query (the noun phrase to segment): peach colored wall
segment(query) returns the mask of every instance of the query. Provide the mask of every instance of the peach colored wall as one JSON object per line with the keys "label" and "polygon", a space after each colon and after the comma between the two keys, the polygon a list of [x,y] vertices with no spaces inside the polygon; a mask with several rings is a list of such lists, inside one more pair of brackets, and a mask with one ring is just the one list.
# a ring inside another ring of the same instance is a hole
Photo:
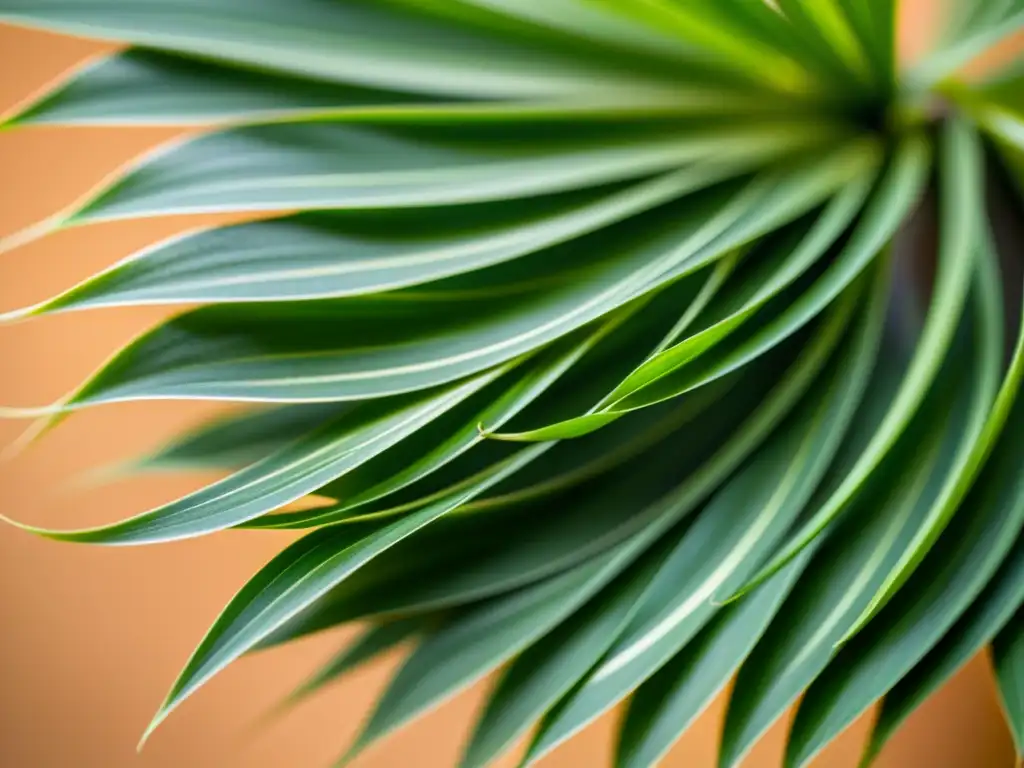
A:
{"label": "peach colored wall", "polygon": [[[4,768],[205,768],[296,768],[328,764],[347,742],[397,659],[376,664],[262,731],[252,730],[252,721],[337,646],[343,635],[319,637],[233,666],[172,717],[138,757],[133,750],[136,739],[195,643],[238,586],[288,540],[276,533],[233,533],[160,547],[96,548],[47,542],[0,525],[0,765]],[[0,511],[45,526],[72,527],[116,519],[188,490],[204,479],[156,478],[99,487],[86,482],[81,473],[155,445],[211,409],[183,404],[109,406],[78,415],[29,451],[0,464]],[[0,133],[0,238],[36,220],[83,192],[109,168],[173,134],[167,130],[33,129]],[[39,404],[64,393],[127,339],[159,319],[162,310],[121,310],[60,316],[0,329],[0,404]],[[993,686],[984,659],[978,658],[914,717],[879,761],[886,768],[1010,768],[1011,743],[1000,722]],[[194,226],[197,218],[108,224],[65,232],[0,257],[0,310],[36,301],[155,239]],[[103,49],[95,43],[0,27],[0,112],[69,66]],[[478,686],[362,758],[357,766],[430,768],[451,765],[483,690]],[[723,708],[719,700],[665,761],[667,766],[711,767]],[[545,761],[544,768],[605,766],[613,719],[609,717]],[[819,768],[853,768],[865,730],[863,720],[818,760]],[[745,765],[771,767],[780,765],[783,728],[775,727]],[[0,420],[0,446],[13,442],[23,425]]]}

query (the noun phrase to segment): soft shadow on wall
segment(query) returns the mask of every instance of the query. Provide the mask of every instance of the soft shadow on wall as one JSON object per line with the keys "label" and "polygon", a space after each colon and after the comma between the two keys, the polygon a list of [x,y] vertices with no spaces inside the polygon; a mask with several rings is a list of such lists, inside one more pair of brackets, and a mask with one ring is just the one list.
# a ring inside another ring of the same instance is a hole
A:
{"label": "soft shadow on wall", "polygon": [[[373,665],[258,733],[253,722],[353,633],[333,633],[236,664],[176,713],[138,756],[134,742],[194,645],[236,589],[285,543],[287,535],[267,532],[235,533],[151,548],[96,548],[43,541],[2,526],[0,546],[0,765],[15,768],[158,768],[270,768],[328,765],[347,743],[398,659],[394,656]],[[44,526],[75,527],[117,519],[191,490],[211,478],[152,478],[93,487],[82,477],[87,470],[148,449],[212,411],[196,404],[161,403],[114,406],[80,414],[26,453],[0,465],[0,511]],[[0,167],[5,172],[0,202],[0,238],[67,204],[119,164],[179,132],[161,129],[37,129],[0,133]],[[0,327],[0,403],[46,403],[75,385],[117,347],[167,314],[162,309],[121,309],[43,318],[28,325]],[[879,760],[880,768],[1009,768],[1013,761],[1011,742],[1003,728],[986,660],[978,657],[910,720]],[[0,310],[41,299],[155,240],[211,222],[211,217],[180,217],[173,220],[101,224],[59,234],[0,257]],[[0,112],[79,61],[106,49],[94,43],[0,26]],[[357,761],[357,768],[410,766],[432,768],[453,765],[482,691],[478,685]],[[666,768],[712,766],[723,709],[721,699],[694,726],[665,761]],[[614,713],[544,761],[543,768],[597,768],[606,762]],[[863,719],[817,760],[818,768],[854,768],[868,724]],[[919,50],[927,39],[934,0],[906,1],[907,51]],[[779,723],[746,762],[746,768],[774,768],[780,764],[786,723]],[[0,421],[0,447],[12,443],[24,425]],[[501,766],[515,765],[513,754]]]}

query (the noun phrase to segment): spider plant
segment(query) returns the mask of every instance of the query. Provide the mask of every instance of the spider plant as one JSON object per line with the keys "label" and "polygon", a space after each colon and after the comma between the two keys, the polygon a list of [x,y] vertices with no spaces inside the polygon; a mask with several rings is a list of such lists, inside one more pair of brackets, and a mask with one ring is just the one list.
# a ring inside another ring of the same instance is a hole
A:
{"label": "spider plant", "polygon": [[864,760],[867,764],[914,708],[978,650],[989,643],[1018,750],[1024,741],[1024,334],[1020,183],[1024,181],[1024,68],[1012,64],[979,81],[956,75],[978,53],[1024,27],[1024,0],[959,0],[931,54],[904,72],[895,58],[895,0],[0,0],[0,21],[124,42],[125,47],[75,71],[8,117],[4,126],[197,124],[207,130],[161,148],[118,172],[73,206],[6,241],[3,250],[62,228],[120,219],[219,211],[250,212],[252,220],[161,241],[43,303],[3,315],[4,320],[122,305],[181,304],[188,308],[131,342],[59,404],[5,413],[56,420],[103,403],[172,398],[248,403],[136,462],[134,470],[215,468],[224,478],[181,499],[107,526],[68,531],[29,529],[53,539],[111,545],[151,544],[238,528],[306,531],[243,585],[194,652],[148,730],[239,656],[353,621],[366,632],[295,693],[299,699],[399,643],[413,647],[345,756],[347,760],[490,671],[503,669],[463,754],[462,768],[484,767],[532,730],[522,763],[532,764],[610,708],[625,702],[614,759],[621,768],[651,767],[734,676],[719,758],[735,767],[762,733],[799,697],[784,761],[802,767],[865,710],[882,700]]}

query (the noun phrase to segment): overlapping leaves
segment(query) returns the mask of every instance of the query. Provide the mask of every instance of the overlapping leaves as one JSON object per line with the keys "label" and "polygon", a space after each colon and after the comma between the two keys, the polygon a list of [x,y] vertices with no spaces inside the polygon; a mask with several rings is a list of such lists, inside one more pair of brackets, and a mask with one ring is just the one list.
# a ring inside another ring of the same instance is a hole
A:
{"label": "overlapping leaves", "polygon": [[[1020,204],[1004,178],[1024,183],[1024,80],[1014,67],[978,86],[949,79],[963,62],[1024,24],[1021,2],[961,2],[937,50],[907,74],[897,72],[893,0],[658,0],[136,0],[0,0],[0,20],[125,42],[124,48],[78,69],[6,117],[4,126],[190,124],[207,130],[142,157],[62,212],[0,245],[0,251],[60,228],[113,220],[209,211],[250,211],[258,220],[159,242],[57,296],[2,315],[3,320],[129,304],[198,304],[137,338],[60,403],[19,412],[56,419],[77,409],[130,400],[187,398],[249,402],[248,409],[183,436],[128,468],[208,468],[227,476],[192,495],[121,522],[82,531],[35,531],[55,538],[111,544],[146,544],[233,528],[300,528],[306,532],[244,585],[196,650],[149,730],[238,656],[351,621],[370,622],[366,634],[295,693],[300,699],[396,644],[416,643],[351,750],[353,755],[491,670],[505,667],[462,758],[465,768],[487,765],[538,723],[523,762],[531,764],[613,705],[629,700],[615,755],[621,767],[653,766],[736,672],[720,760],[734,766],[768,726],[804,691],[788,743],[787,764],[804,765],[866,707],[884,700],[868,756],[874,755],[908,713],[977,648],[992,640],[1008,718],[1021,739],[1021,571],[1024,336],[1019,243],[1003,231],[1020,223]],[[952,106],[921,109],[934,87]],[[310,495],[320,503],[303,510],[288,506]],[[936,229],[936,247],[913,234]]]}

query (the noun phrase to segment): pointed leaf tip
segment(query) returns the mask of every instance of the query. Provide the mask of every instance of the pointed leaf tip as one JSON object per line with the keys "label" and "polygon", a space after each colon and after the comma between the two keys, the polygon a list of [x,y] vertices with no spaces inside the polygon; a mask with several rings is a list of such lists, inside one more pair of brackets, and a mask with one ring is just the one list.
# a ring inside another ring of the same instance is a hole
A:
{"label": "pointed leaf tip", "polygon": [[5,237],[0,238],[0,256],[16,249],[29,244],[57,231],[68,223],[67,217],[61,213],[44,219],[29,225]]}

